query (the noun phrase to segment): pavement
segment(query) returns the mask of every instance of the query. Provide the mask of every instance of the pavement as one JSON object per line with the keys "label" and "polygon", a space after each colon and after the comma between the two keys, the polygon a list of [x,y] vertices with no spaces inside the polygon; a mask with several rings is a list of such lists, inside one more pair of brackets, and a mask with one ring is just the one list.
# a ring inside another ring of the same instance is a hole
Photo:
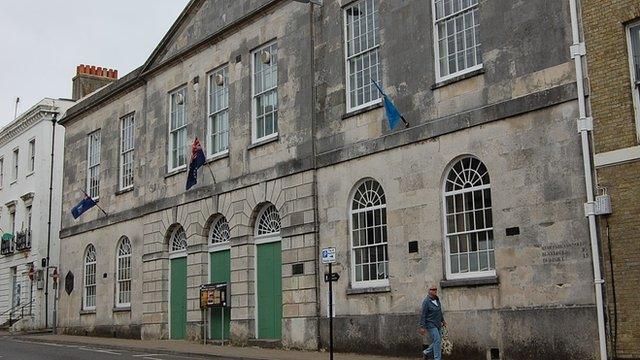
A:
{"label": "pavement", "polygon": [[[21,335],[14,335],[0,332],[0,360],[10,359],[31,360],[45,359],[50,360],[83,360],[87,359],[96,360],[127,359],[150,360],[199,359],[240,360],[322,360],[329,359],[329,353],[325,352],[276,349],[267,349],[256,347],[239,347],[231,346],[207,345],[184,341],[166,340],[140,340],[45,334]],[[335,360],[405,360],[408,358],[394,357],[387,357],[355,354],[337,353],[333,355]]]}

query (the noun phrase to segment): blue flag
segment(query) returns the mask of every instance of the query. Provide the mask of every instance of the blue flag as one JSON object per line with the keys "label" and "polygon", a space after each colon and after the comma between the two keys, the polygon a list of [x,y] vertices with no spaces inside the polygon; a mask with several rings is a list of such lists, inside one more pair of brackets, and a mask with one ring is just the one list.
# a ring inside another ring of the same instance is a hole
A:
{"label": "blue flag", "polygon": [[197,183],[197,172],[199,168],[205,164],[206,160],[203,150],[200,143],[198,139],[196,138],[192,146],[192,152],[187,179],[186,186],[186,190],[188,190]]}
{"label": "blue flag", "polygon": [[74,218],[75,219],[76,219],[82,215],[82,214],[96,205],[96,203],[91,197],[87,196],[85,196],[85,198],[78,203],[75,207],[73,207],[71,211]]}
{"label": "blue flag", "polygon": [[383,101],[390,129],[393,130],[402,119],[406,127],[408,124],[391,100],[378,84],[375,80],[371,79],[371,80],[383,96]]}

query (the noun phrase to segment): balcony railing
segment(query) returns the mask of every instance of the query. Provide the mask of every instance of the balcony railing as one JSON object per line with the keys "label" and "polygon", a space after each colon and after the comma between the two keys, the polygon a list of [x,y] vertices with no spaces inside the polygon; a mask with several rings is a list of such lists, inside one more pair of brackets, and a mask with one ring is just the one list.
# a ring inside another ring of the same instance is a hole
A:
{"label": "balcony railing", "polygon": [[15,245],[17,251],[22,251],[31,249],[31,232],[32,231],[29,230],[25,231],[16,232]]}
{"label": "balcony railing", "polygon": [[14,240],[14,236],[10,234],[4,234],[1,239],[0,242],[0,254],[5,255],[11,254],[15,251]]}

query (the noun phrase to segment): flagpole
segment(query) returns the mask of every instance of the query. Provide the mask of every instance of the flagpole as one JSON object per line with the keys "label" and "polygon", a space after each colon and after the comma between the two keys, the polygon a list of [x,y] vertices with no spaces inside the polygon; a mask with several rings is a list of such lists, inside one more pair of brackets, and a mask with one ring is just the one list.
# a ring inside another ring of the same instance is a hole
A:
{"label": "flagpole", "polygon": [[[103,212],[105,216],[109,216],[108,215],[104,209],[97,203],[99,202],[94,201],[96,206]],[[81,192],[87,197],[92,199],[84,190],[80,189]]]}
{"label": "flagpole", "polygon": [[405,128],[408,128],[409,126],[409,124],[405,118],[401,113],[400,116],[400,117],[402,121],[405,126]]}
{"label": "flagpole", "polygon": [[214,184],[216,183],[216,180],[214,175],[211,169],[208,165],[204,165],[207,166],[208,170],[209,170],[213,180]]}

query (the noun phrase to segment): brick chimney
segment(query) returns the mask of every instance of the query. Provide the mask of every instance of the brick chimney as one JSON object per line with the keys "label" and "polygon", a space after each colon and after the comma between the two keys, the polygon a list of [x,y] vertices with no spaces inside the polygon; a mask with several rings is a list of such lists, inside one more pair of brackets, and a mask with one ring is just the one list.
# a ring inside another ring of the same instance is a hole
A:
{"label": "brick chimney", "polygon": [[72,92],[72,99],[77,100],[112,82],[116,81],[118,77],[118,71],[116,70],[92,66],[82,64],[77,66],[77,71],[76,75],[72,80],[73,87]]}

